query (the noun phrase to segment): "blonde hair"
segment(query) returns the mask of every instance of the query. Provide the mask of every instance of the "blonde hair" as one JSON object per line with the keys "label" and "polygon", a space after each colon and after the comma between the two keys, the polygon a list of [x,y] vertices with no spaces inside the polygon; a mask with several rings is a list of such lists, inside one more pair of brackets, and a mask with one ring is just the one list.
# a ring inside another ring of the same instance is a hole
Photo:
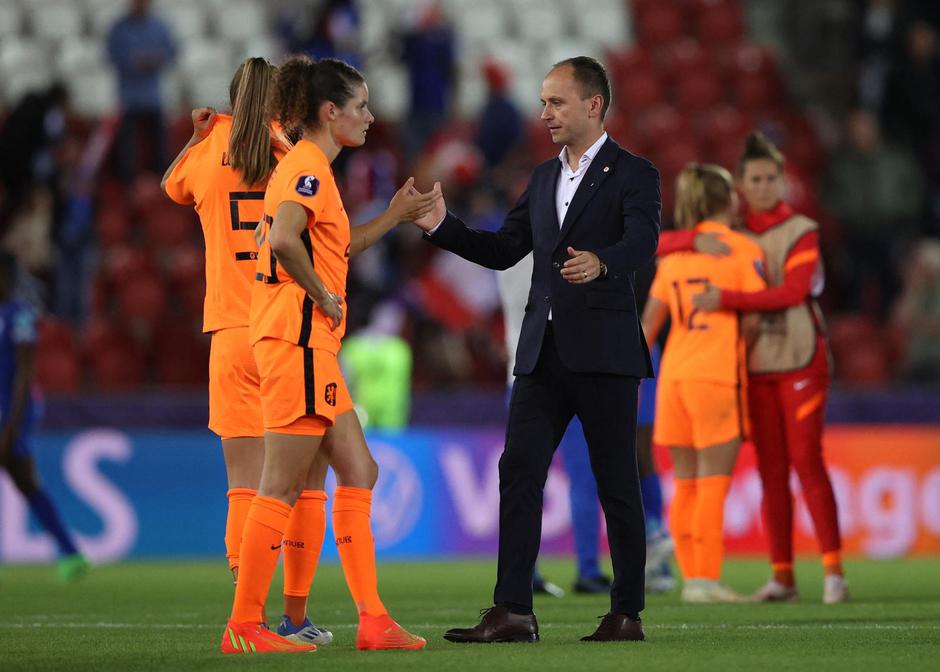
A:
{"label": "blonde hair", "polygon": [[731,206],[733,185],[731,173],[723,167],[713,164],[699,164],[693,163],[686,166],[680,173],[677,179],[677,191],[674,217],[676,228],[687,229],[726,210]]}
{"label": "blonde hair", "polygon": [[228,151],[229,163],[240,175],[244,184],[250,186],[266,182],[277,162],[272,150],[270,120],[268,110],[268,100],[273,90],[276,68],[263,58],[256,57],[248,59],[239,66],[230,85],[230,95],[233,119]]}

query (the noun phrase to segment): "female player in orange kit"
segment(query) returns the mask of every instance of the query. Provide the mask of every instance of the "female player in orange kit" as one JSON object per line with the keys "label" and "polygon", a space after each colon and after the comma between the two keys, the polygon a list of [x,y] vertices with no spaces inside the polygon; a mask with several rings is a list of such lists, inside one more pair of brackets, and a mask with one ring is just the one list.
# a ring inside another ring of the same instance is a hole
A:
{"label": "female player in orange kit", "polygon": [[[248,339],[248,312],[257,256],[255,233],[260,221],[265,186],[275,165],[291,147],[289,141],[272,128],[266,108],[277,69],[262,58],[250,58],[238,67],[230,86],[231,115],[219,114],[207,107],[193,111],[194,134],[165,173],[162,184],[165,194],[180,204],[194,204],[202,225],[206,246],[206,293],[203,330],[211,335],[209,382],[209,428],[221,438],[229,486],[225,543],[231,571],[237,582],[241,537],[248,509],[260,481],[264,452],[259,376]],[[307,600],[325,530],[325,460],[319,460],[312,484],[301,495],[302,505],[295,507],[286,536],[289,541],[285,551],[285,615],[278,629],[295,641],[328,644],[332,638],[330,631],[313,625],[306,614]]]}
{"label": "female player in orange kit", "polygon": [[754,595],[758,601],[792,601],[798,598],[793,569],[793,508],[789,468],[795,469],[819,541],[824,569],[823,601],[828,604],[847,601],[848,593],[841,562],[841,542],[835,497],[823,457],[822,438],[825,405],[830,381],[829,357],[821,313],[815,299],[822,291],[824,280],[817,223],[795,212],[784,201],[784,156],[763,135],[756,131],[749,136],[739,166],[738,185],[747,205],[746,229],[766,253],[769,289],[759,292],[741,292],[714,282],[692,300],[701,311],[724,310],[762,311],[758,337],[749,357],[749,405],[763,493],[764,521],[770,543],[773,577]]}
{"label": "female player in orange kit", "polygon": [[273,116],[284,128],[297,128],[303,136],[276,167],[266,189],[262,219],[263,230],[250,311],[250,336],[261,380],[261,403],[265,433],[265,459],[258,493],[251,504],[242,541],[240,572],[231,616],[222,639],[223,653],[315,650],[314,646],[297,645],[265,629],[262,610],[294,504],[318,455],[325,455],[336,474],[338,483],[333,510],[333,528],[346,581],[359,612],[358,649],[420,649],[427,641],[406,631],[389,616],[377,592],[374,541],[370,530],[371,494],[379,472],[367,445],[336,358],[345,328],[344,301],[349,257],[364,250],[400,222],[414,219],[429,211],[440,196],[439,190],[419,195],[409,179],[384,214],[352,231],[330,165],[344,147],[360,147],[374,118],[368,108],[368,89],[362,75],[350,65],[330,58],[315,62],[305,57],[293,57],[279,68],[272,103]]}
{"label": "female player in orange kit", "polygon": [[754,326],[755,318],[728,311],[704,313],[693,308],[692,295],[710,281],[748,292],[766,288],[762,275],[762,252],[756,243],[729,228],[737,206],[731,175],[719,166],[690,164],[678,176],[675,219],[678,228],[717,234],[731,249],[723,259],[695,252],[670,255],[660,262],[642,318],[643,330],[651,347],[669,317],[672,324],[662,357],[657,392],[653,441],[669,447],[674,467],[674,494],[668,515],[677,559],[684,581],[682,600],[688,602],[726,602],[742,599],[719,581],[723,558],[723,511],[733,469],[745,431],[741,397],[744,380],[745,333]]}

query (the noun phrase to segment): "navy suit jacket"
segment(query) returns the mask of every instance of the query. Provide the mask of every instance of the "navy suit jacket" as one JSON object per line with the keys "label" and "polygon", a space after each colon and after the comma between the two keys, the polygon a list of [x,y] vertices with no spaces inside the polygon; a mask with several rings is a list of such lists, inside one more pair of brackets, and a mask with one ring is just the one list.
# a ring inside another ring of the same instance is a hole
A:
{"label": "navy suit jacket", "polygon": [[[449,211],[436,232],[425,237],[436,245],[486,267],[501,271],[514,265],[532,250],[534,263],[529,296],[516,355],[514,375],[528,375],[535,369],[551,308],[554,339],[562,362],[570,371],[644,377],[653,376],[649,355],[639,322],[634,291],[635,273],[655,256],[660,228],[661,196],[659,174],[652,163],[625,150],[609,137],[594,157],[569,206],[564,222],[559,225],[555,197],[561,166],[557,157],[540,164],[534,171],[527,188],[495,233],[471,229]],[[569,258],[566,247],[593,252],[607,265],[608,277],[584,284],[570,284],[559,275],[563,264]]]}

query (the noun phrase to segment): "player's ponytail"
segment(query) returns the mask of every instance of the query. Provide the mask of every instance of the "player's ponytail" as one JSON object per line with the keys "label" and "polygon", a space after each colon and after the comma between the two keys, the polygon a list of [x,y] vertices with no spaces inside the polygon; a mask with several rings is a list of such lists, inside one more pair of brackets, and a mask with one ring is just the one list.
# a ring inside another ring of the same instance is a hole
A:
{"label": "player's ponytail", "polygon": [[785,165],[785,158],[781,151],[759,130],[754,130],[746,137],[744,150],[738,164],[738,174],[743,175],[747,162],[753,160],[758,160],[762,159],[772,161],[781,173]]}
{"label": "player's ponytail", "polygon": [[240,65],[233,78],[230,88],[230,97],[233,113],[233,119],[228,151],[229,163],[242,177],[242,182],[247,186],[257,185],[266,181],[277,163],[271,147],[271,129],[267,103],[274,84],[276,68],[263,58],[256,57],[248,59]]}
{"label": "player's ponytail", "polygon": [[356,87],[365,83],[365,79],[355,67],[337,59],[322,59],[316,62],[305,56],[293,56],[279,67],[271,100],[270,116],[290,132],[301,129],[315,130],[320,126],[319,111],[322,104],[328,101],[342,108],[354,95]]}
{"label": "player's ponytail", "polygon": [[700,222],[723,212],[731,207],[733,186],[731,174],[719,165],[693,163],[686,166],[680,173],[677,179],[677,191],[674,218],[676,227],[680,229],[692,228]]}

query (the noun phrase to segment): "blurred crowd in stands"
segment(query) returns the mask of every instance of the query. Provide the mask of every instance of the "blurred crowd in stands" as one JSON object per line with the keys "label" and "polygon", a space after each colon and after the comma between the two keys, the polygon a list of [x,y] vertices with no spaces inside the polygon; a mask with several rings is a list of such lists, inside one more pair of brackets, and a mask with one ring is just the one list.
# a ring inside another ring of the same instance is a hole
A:
{"label": "blurred crowd in stands", "polygon": [[[937,385],[940,377],[940,3],[914,0],[814,0],[811,4],[726,0],[618,0],[629,24],[622,44],[599,47],[615,85],[607,129],[620,144],[655,161],[663,176],[663,225],[670,226],[675,175],[689,161],[713,161],[734,170],[747,131],[759,126],[787,155],[788,199],[795,208],[820,221],[828,285],[821,300],[829,318],[837,381],[848,386],[878,386],[899,382]],[[118,84],[120,112],[90,117],[75,112],[62,82],[3,102],[0,112],[0,231],[3,246],[18,253],[23,269],[22,289],[49,312],[41,334],[40,379],[52,391],[133,389],[145,385],[200,385],[206,378],[207,339],[198,333],[204,285],[200,231],[194,213],[166,201],[158,187],[163,168],[192,132],[188,113],[167,109],[161,96],[161,78],[178,56],[174,31],[147,0],[131,0],[108,29],[105,47]],[[399,120],[378,119],[364,148],[344,153],[334,165],[354,226],[381,211],[402,180],[413,174],[424,188],[441,179],[449,206],[477,227],[495,229],[524,186],[531,166],[558,154],[538,117],[538,81],[527,106],[515,94],[514,71],[495,43],[472,73],[461,69],[462,48],[450,3],[415,0],[386,31],[383,57],[397,60],[407,74],[407,108]],[[416,387],[471,385],[501,389],[505,382],[502,319],[494,274],[424,244],[415,227],[401,227],[352,263],[349,285],[349,333],[365,328],[401,334],[413,345]],[[365,19],[374,1],[323,0],[316,2],[281,2],[271,9],[271,30],[284,51],[342,58],[366,70],[375,55],[360,50]],[[788,30],[803,30],[808,16],[852,27],[825,39],[840,40],[851,54],[851,69],[823,61],[808,70],[798,54],[767,45],[752,27],[765,9],[781,15],[779,42],[787,45]],[[456,113],[463,76],[486,85],[482,105],[472,119]],[[836,66],[840,87],[810,91],[802,84]],[[371,79],[373,99],[389,87]],[[187,105],[204,104],[191,94]]]}

